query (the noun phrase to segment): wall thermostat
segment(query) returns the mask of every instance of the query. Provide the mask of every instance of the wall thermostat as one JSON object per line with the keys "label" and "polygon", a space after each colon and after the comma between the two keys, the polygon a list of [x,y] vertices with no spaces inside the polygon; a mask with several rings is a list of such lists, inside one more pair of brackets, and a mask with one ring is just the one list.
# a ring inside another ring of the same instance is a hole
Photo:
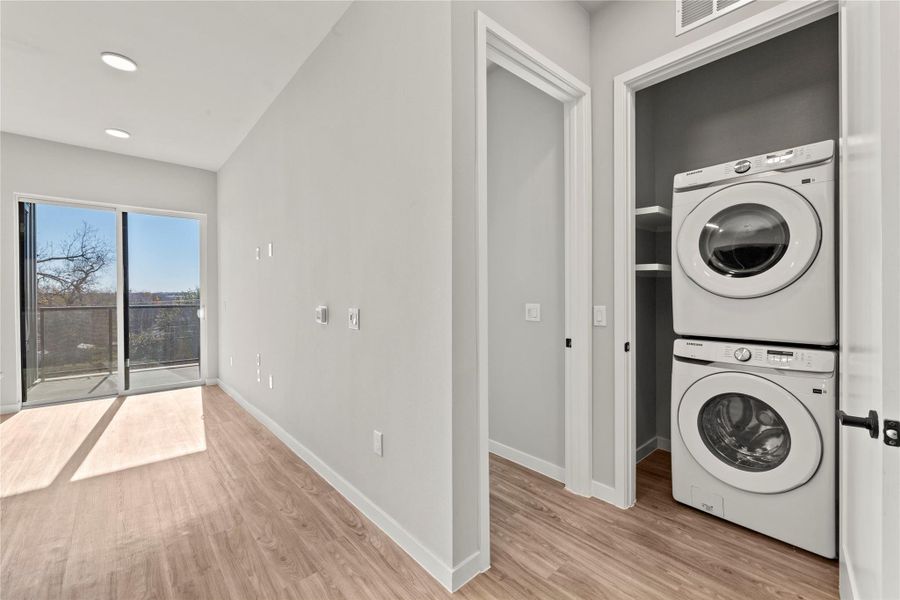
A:
{"label": "wall thermostat", "polygon": [[328,318],[328,311],[327,306],[321,305],[316,308],[315,313],[315,318],[317,323],[322,324],[327,324]]}

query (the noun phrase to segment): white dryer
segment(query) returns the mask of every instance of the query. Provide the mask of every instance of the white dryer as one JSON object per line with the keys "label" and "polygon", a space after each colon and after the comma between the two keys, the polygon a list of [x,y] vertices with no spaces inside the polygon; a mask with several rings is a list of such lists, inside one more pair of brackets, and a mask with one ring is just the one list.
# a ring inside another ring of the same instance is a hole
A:
{"label": "white dryer", "polygon": [[672,432],[671,441],[673,497],[680,502],[829,558],[836,557],[836,354],[830,351],[713,341],[677,339],[674,345],[672,380]]}
{"label": "white dryer", "polygon": [[837,342],[836,284],[834,142],[826,141],[678,174],[674,179],[672,218],[672,282],[674,331],[682,335],[830,346]]}

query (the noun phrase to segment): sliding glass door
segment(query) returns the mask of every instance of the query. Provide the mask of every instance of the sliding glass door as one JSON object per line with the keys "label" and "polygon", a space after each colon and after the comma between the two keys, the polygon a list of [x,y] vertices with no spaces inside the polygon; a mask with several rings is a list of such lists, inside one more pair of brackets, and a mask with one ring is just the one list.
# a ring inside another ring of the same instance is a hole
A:
{"label": "sliding glass door", "polygon": [[36,404],[112,395],[118,392],[117,300],[116,214],[114,210],[22,202],[19,206],[19,269],[20,291],[22,388],[23,400]]}
{"label": "sliding glass door", "polygon": [[199,381],[201,377],[200,364],[201,328],[200,223],[198,219],[129,212],[123,214],[125,329],[127,333],[125,363],[125,389],[134,390],[167,387]]}
{"label": "sliding glass door", "polygon": [[135,391],[172,388],[201,382],[202,305],[201,274],[201,218],[134,212],[91,205],[20,199],[18,205],[21,386],[23,402],[31,405],[115,395]]}

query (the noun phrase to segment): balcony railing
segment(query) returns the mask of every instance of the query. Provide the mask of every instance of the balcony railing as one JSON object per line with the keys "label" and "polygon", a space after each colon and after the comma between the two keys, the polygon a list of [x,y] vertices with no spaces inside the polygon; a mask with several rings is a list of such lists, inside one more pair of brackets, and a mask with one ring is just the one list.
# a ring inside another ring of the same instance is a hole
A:
{"label": "balcony railing", "polygon": [[[37,314],[38,338],[37,342],[38,364],[38,379],[45,379],[116,371],[118,358],[116,306],[61,306],[57,307],[38,307]],[[200,321],[197,315],[198,304],[139,304],[129,306],[129,363],[131,371],[166,366],[199,364],[200,348]]]}

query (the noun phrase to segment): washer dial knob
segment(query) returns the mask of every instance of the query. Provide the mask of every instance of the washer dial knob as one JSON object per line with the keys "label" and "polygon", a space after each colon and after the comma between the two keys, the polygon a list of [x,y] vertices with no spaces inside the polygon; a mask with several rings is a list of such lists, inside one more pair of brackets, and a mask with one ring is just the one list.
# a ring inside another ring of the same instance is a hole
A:
{"label": "washer dial knob", "polygon": [[736,349],[734,353],[734,357],[739,361],[744,362],[749,361],[752,355],[750,350],[745,347],[741,347]]}

